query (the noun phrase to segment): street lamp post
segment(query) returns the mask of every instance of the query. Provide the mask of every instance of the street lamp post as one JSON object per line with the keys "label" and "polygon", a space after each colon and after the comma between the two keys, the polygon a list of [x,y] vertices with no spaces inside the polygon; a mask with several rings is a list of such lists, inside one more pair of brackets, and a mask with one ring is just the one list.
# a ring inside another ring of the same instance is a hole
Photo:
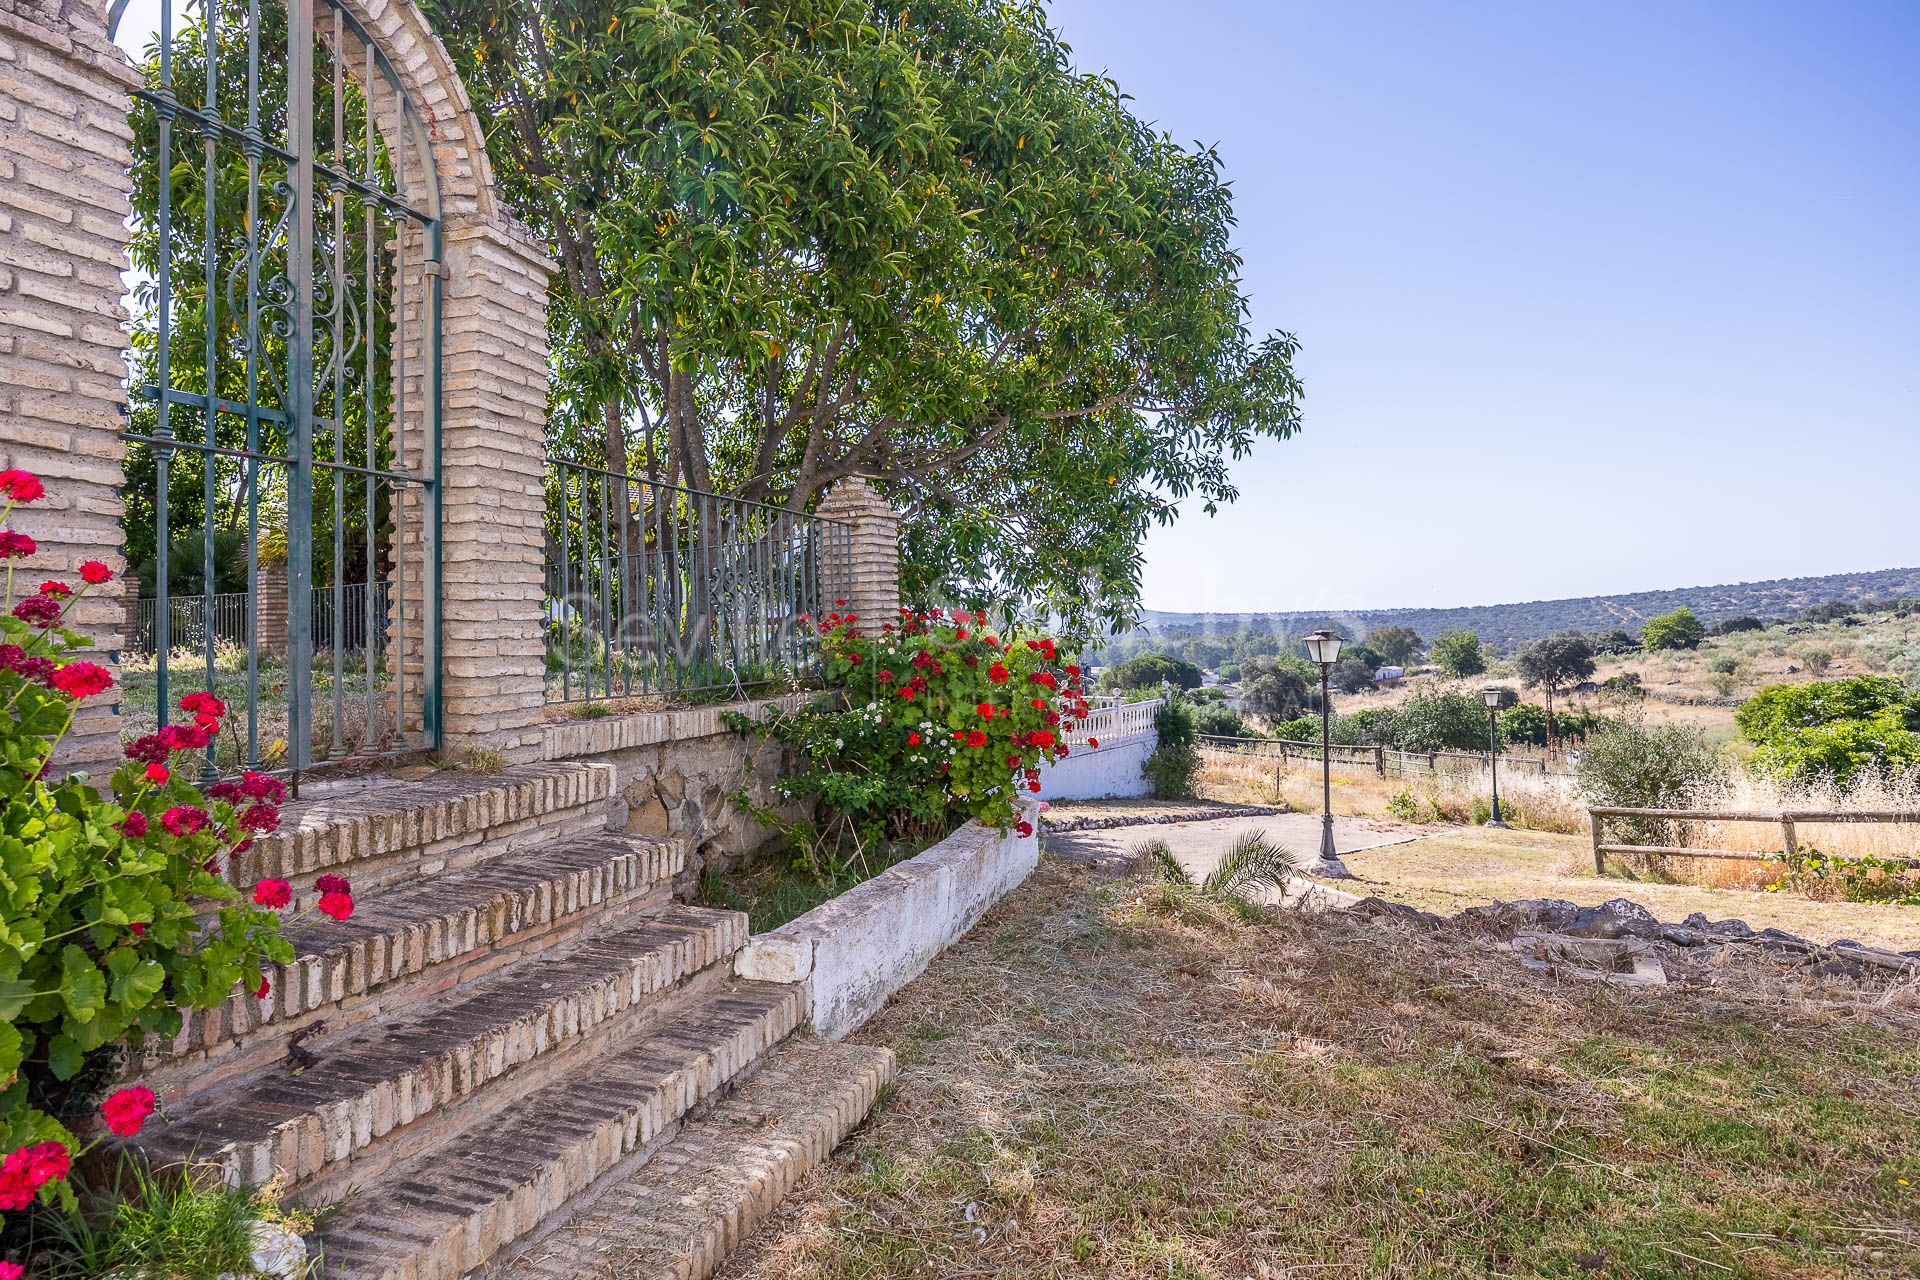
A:
{"label": "street lamp post", "polygon": [[1512,690],[1501,686],[1488,686],[1482,689],[1483,700],[1489,711],[1490,772],[1492,789],[1491,816],[1485,825],[1492,828],[1507,829],[1509,824],[1503,821],[1498,790],[1497,763],[1499,754],[1497,725],[1499,712],[1515,703],[1517,697]]}
{"label": "street lamp post", "polygon": [[1305,868],[1306,873],[1332,879],[1352,878],[1338,855],[1334,839],[1331,803],[1330,736],[1330,672],[1339,655],[1343,641],[1338,635],[1324,629],[1307,636],[1304,641],[1309,657],[1321,667],[1322,699],[1323,811],[1320,849],[1317,859]]}

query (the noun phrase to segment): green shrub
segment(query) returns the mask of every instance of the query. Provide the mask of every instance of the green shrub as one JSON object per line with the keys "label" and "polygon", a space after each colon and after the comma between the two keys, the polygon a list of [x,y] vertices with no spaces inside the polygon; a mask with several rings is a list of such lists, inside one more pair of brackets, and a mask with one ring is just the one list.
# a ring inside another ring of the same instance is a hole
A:
{"label": "green shrub", "polygon": [[[1686,808],[1705,790],[1727,780],[1727,763],[1696,728],[1679,725],[1652,725],[1637,717],[1603,722],[1589,739],[1575,767],[1575,785],[1590,805],[1639,808]],[[1622,823],[1639,840],[1671,845],[1675,836],[1671,822],[1636,819]]]}
{"label": "green shrub", "polygon": [[1721,674],[1734,674],[1738,672],[1740,664],[1737,658],[1729,654],[1719,654],[1708,660],[1707,667],[1709,672]]}
{"label": "green shrub", "polygon": [[1322,722],[1318,716],[1303,716],[1294,719],[1283,721],[1274,727],[1274,737],[1278,739],[1298,742],[1303,741],[1318,742],[1322,734]]}
{"label": "green shrub", "polygon": [[1499,721],[1502,740],[1513,745],[1530,745],[1544,747],[1548,740],[1546,711],[1540,704],[1518,703],[1502,712]]}
{"label": "green shrub", "polygon": [[[0,556],[8,560],[6,611],[0,619],[0,969],[0,1150],[18,1155],[28,1145],[59,1154],[37,1177],[18,1183],[9,1157],[5,1211],[24,1209],[35,1197],[73,1203],[64,1164],[76,1146],[71,1127],[92,1123],[101,1096],[122,1068],[128,1040],[178,1035],[184,1008],[212,1008],[231,998],[238,984],[259,989],[265,966],[294,959],[274,910],[247,905],[219,872],[235,846],[276,828],[283,787],[276,779],[255,774],[201,792],[168,768],[176,752],[201,752],[217,739],[226,708],[209,693],[193,693],[180,700],[186,719],[127,746],[128,758],[102,790],[81,775],[50,781],[45,772],[81,701],[107,693],[112,677],[97,665],[68,657],[90,643],[60,623],[72,603],[113,576],[97,561],[80,566],[81,589],[51,581],[16,604],[14,560],[34,553],[31,538],[0,531]],[[1,520],[43,493],[39,481],[21,471],[0,471]],[[131,1134],[151,1109],[151,1093],[135,1089],[115,1096],[115,1122]],[[256,889],[256,904],[285,906],[284,882],[269,880]],[[117,1106],[137,1093],[146,1099],[132,1117]]]}
{"label": "green shrub", "polygon": [[1692,649],[1698,646],[1705,633],[1705,626],[1690,608],[1682,606],[1670,612],[1648,618],[1642,626],[1640,636],[1641,647],[1647,651]]}
{"label": "green shrub", "polygon": [[1778,876],[1763,887],[1770,892],[1790,890],[1817,898],[1837,896],[1849,902],[1920,906],[1920,866],[1868,856],[1848,858],[1805,847],[1789,855],[1783,852],[1768,859],[1780,869]]}
{"label": "green shrub", "polygon": [[1261,658],[1247,661],[1243,666],[1242,685],[1242,703],[1250,712],[1277,721],[1297,719],[1318,706],[1317,670],[1310,675],[1301,671],[1302,663],[1291,659]]}
{"label": "green shrub", "polygon": [[1369,708],[1335,717],[1332,739],[1344,745],[1374,745],[1393,746],[1396,739],[1397,714],[1394,708]]}
{"label": "green shrub", "polygon": [[1239,712],[1218,702],[1208,702],[1192,706],[1192,720],[1195,732],[1201,736],[1232,737],[1238,738],[1256,736],[1245,724]]}
{"label": "green shrub", "polygon": [[779,740],[792,750],[794,768],[774,785],[780,799],[822,805],[832,838],[815,838],[801,826],[739,796],[734,797],[751,815],[793,839],[804,868],[822,877],[841,874],[840,862],[887,840],[924,840],[967,818],[1030,832],[1016,805],[1022,791],[1039,791],[1039,767],[1069,753],[1062,739],[1069,722],[1088,713],[1079,666],[1061,662],[1053,639],[988,634],[981,617],[956,610],[950,620],[937,614],[908,616],[878,637],[862,635],[851,618],[832,613],[816,627],[828,678],[844,687],[795,711],[770,706],[760,721],[733,713],[727,723],[738,731]]}
{"label": "green shrub", "polygon": [[1142,774],[1149,782],[1155,798],[1174,799],[1186,798],[1192,795],[1193,780],[1199,765],[1197,753],[1191,745],[1162,745],[1154,751],[1142,765]]}
{"label": "green shrub", "polygon": [[1794,780],[1828,779],[1843,785],[1867,767],[1891,773],[1920,764],[1920,695],[1908,690],[1899,679],[1888,676],[1859,676],[1835,681],[1769,686],[1755,693],[1735,713],[1735,724],[1744,738],[1755,745],[1752,766],[1763,773]]}
{"label": "green shrub", "polygon": [[1487,709],[1479,698],[1458,691],[1449,690],[1417,695],[1409,699],[1398,708],[1393,720],[1396,747],[1402,751],[1421,752],[1441,750],[1477,751],[1485,748],[1488,735]]}

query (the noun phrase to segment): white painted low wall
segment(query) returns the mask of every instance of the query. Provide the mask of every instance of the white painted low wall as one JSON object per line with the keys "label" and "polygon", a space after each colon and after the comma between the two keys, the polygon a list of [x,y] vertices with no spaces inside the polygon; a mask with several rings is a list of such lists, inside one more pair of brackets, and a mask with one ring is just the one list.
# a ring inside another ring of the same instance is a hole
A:
{"label": "white painted low wall", "polygon": [[1039,797],[1045,801],[1142,797],[1152,791],[1140,768],[1159,744],[1154,719],[1163,702],[1159,699],[1099,709],[1077,724],[1065,739],[1070,748],[1068,758],[1042,766]]}
{"label": "white painted low wall", "polygon": [[961,937],[989,907],[1026,879],[1038,862],[1038,835],[1020,836],[969,823],[944,841],[771,932],[753,937],[736,958],[736,974],[749,980],[808,983],[811,1022],[818,1033],[837,1040],[857,1028],[882,1007],[891,994],[916,978],[932,959]]}
{"label": "white painted low wall", "polygon": [[1150,733],[1114,743],[1103,740],[1098,748],[1078,747],[1065,759],[1041,767],[1039,797],[1045,801],[1139,797],[1150,794],[1151,788],[1142,771],[1142,766],[1157,746],[1157,736]]}

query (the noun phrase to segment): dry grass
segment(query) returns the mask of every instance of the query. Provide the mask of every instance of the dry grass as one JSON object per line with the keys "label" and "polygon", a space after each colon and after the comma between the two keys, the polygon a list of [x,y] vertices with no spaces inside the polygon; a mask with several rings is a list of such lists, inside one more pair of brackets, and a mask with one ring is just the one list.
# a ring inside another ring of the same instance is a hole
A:
{"label": "dry grass", "polygon": [[[1490,782],[1485,769],[1456,769],[1379,778],[1371,769],[1336,766],[1333,774],[1335,814],[1474,826],[1486,819]],[[1920,772],[1889,778],[1868,771],[1847,789],[1817,784],[1788,786],[1736,772],[1730,780],[1690,800],[1699,809],[1769,813],[1784,811],[1892,811],[1920,813]],[[1284,805],[1303,812],[1319,812],[1322,782],[1317,764],[1264,759],[1203,749],[1195,789],[1203,798]],[[1571,778],[1503,769],[1500,782],[1505,816],[1516,828],[1573,835],[1590,831],[1587,807]],[[1795,835],[1800,846],[1844,857],[1894,859],[1920,857],[1920,823],[1799,823]],[[1782,877],[1779,864],[1711,859],[1664,858],[1637,862],[1632,869],[1645,878],[1758,891]],[[1782,852],[1785,838],[1779,824],[1758,822],[1698,822],[1684,825],[1678,836],[1688,847],[1768,854]],[[1838,880],[1804,890],[1817,896],[1839,896]]]}
{"label": "dry grass", "polygon": [[1464,828],[1444,831],[1415,842],[1366,850],[1346,857],[1359,882],[1345,887],[1448,915],[1467,907],[1534,897],[1562,898],[1590,906],[1620,896],[1639,902],[1663,920],[1678,921],[1697,910],[1713,918],[1740,917],[1756,928],[1775,927],[1825,943],[1845,937],[1897,950],[1920,949],[1920,907],[1814,900],[1791,893],[1756,893],[1739,888],[1593,875],[1589,839],[1534,832]]}
{"label": "dry grass", "polygon": [[903,1069],[887,1105],[726,1267],[728,1280],[832,1280],[1103,1277],[1239,1280],[1243,1277],[1736,1277],[1806,1280],[1920,1275],[1920,1120],[1909,1087],[1920,1060],[1920,1017],[1912,988],[1871,990],[1768,967],[1717,970],[1704,985],[1635,992],[1535,978],[1484,942],[1331,916],[1246,924],[1180,894],[1045,863],[1035,877],[856,1037],[897,1048]]}

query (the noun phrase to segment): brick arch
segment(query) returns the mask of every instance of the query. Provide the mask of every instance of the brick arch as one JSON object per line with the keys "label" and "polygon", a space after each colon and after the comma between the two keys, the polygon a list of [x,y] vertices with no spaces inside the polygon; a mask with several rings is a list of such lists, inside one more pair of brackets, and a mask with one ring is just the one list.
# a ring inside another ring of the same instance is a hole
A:
{"label": "brick arch", "polygon": [[470,215],[492,218],[504,215],[482,132],[463,83],[446,48],[413,0],[336,0],[340,8],[363,28],[389,63],[414,108],[423,119],[438,179],[440,208],[443,218]]}

